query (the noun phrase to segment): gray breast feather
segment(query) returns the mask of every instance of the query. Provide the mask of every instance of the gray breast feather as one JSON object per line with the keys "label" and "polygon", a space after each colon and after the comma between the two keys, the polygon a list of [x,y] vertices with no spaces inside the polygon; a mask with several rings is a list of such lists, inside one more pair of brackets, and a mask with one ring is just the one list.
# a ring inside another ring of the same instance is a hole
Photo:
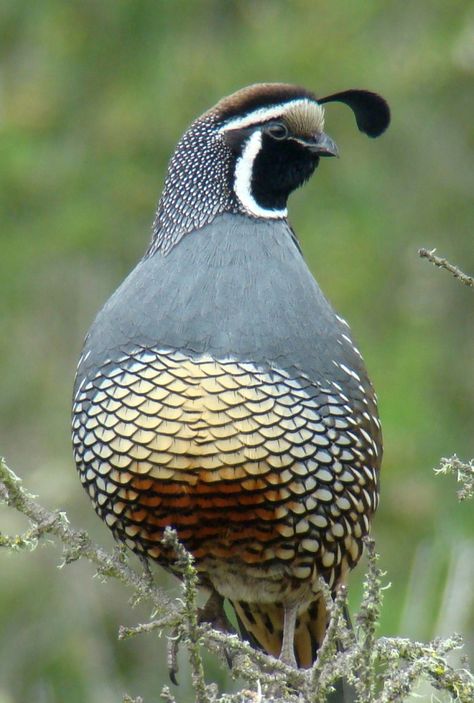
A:
{"label": "gray breast feather", "polygon": [[83,368],[96,367],[105,359],[132,345],[142,344],[159,348],[184,348],[197,353],[208,352],[219,358],[233,357],[282,368],[295,368],[317,381],[329,373],[334,377],[334,360],[366,374],[361,360],[348,341],[348,329],[342,324],[325,298],[293,241],[287,223],[278,221],[268,222],[235,215],[221,215],[204,228],[188,235],[165,257],[159,252],[141,261],[112,296],[97,316],[86,341],[85,352],[90,352]]}

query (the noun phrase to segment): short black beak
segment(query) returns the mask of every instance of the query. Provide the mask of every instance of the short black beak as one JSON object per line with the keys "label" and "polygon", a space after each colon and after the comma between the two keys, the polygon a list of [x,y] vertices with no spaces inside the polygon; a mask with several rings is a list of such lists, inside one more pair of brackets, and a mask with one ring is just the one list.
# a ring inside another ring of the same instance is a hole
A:
{"label": "short black beak", "polygon": [[339,155],[338,149],[334,141],[326,134],[323,132],[311,139],[305,142],[310,151],[311,151],[319,156],[326,157],[338,157]]}

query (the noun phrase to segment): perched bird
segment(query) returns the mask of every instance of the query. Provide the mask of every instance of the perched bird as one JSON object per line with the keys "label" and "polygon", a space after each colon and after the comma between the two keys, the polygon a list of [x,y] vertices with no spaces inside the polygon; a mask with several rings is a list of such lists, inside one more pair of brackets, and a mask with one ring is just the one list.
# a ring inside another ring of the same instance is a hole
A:
{"label": "perched bird", "polygon": [[290,193],[310,178],[322,157],[338,155],[336,145],[324,131],[324,104],[341,101],[353,110],[359,130],[375,138],[389,126],[389,107],[377,93],[353,89],[320,99],[300,86],[270,83],[253,85],[225,98],[189,126],[172,156],[147,253],[103,307],[89,331],[78,366],[73,403],[73,447],[80,478],[99,515],[117,538],[138,554],[173,569],[173,552],[160,542],[167,525],[176,529],[179,539],[194,556],[203,587],[232,603],[245,636],[255,645],[293,665],[309,667],[315,659],[328,622],[319,576],[335,591],[358,561],[378,500],[382,443],[375,394],[347,323],[333,311],[307,267],[296,235],[287,222],[287,200]]}

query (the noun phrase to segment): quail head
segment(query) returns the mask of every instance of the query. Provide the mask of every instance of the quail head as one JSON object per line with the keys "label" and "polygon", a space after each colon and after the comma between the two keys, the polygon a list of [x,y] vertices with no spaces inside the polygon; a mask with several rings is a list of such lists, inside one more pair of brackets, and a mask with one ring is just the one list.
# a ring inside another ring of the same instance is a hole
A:
{"label": "quail head", "polygon": [[358,561],[378,500],[382,442],[375,395],[347,323],[333,311],[306,265],[299,243],[287,220],[287,200],[290,193],[310,178],[322,157],[336,156],[338,148],[324,130],[324,104],[342,102],[353,110],[359,130],[377,138],[389,124],[389,109],[382,97],[364,90],[350,90],[321,98],[300,87],[284,84],[257,84],[225,98],[189,126],[172,156],[154,223],[151,245],[141,260],[100,311],[88,333],[78,367],[73,400],[73,447],[80,478],[98,513],[115,535],[137,554],[173,569],[174,553],[161,542],[166,526],[174,527],[182,544],[193,554],[203,587],[234,606],[243,635],[258,647],[294,665],[309,667],[315,659],[327,625],[326,606],[320,590],[320,576],[334,592]]}

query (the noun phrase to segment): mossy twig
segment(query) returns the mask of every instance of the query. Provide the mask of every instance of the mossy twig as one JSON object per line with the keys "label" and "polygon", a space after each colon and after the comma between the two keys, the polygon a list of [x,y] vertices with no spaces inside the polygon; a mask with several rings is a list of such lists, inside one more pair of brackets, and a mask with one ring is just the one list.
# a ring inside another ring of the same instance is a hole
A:
{"label": "mossy twig", "polygon": [[29,519],[32,527],[22,535],[12,536],[1,535],[0,547],[34,549],[43,537],[51,535],[59,539],[63,546],[63,564],[68,564],[79,559],[86,559],[94,564],[99,575],[104,578],[114,578],[133,590],[134,595],[137,600],[144,598],[151,601],[157,613],[168,616],[178,611],[175,602],[161,589],[153,583],[147,575],[140,574],[128,565],[121,547],[111,554],[94,544],[85,531],[76,530],[71,527],[64,511],[50,511],[42,506],[23,488],[21,479],[10,470],[3,459],[0,459],[0,500]]}
{"label": "mossy twig", "polygon": [[449,458],[442,458],[439,467],[434,469],[436,474],[454,474],[462,487],[457,493],[458,501],[463,501],[474,498],[474,459],[467,462],[461,461],[455,454]]}

